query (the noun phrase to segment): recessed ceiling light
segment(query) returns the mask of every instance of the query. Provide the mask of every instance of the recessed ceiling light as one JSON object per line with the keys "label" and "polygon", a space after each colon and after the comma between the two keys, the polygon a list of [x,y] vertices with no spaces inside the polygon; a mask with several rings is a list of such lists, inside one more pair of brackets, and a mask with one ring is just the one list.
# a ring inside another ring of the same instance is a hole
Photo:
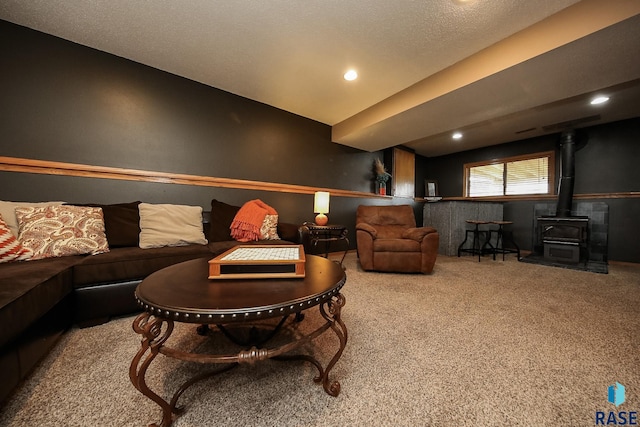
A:
{"label": "recessed ceiling light", "polygon": [[456,140],[457,140],[461,139],[463,135],[462,134],[461,132],[455,132],[454,134],[453,132],[452,138]]}
{"label": "recessed ceiling light", "polygon": [[605,103],[609,100],[609,97],[605,96],[598,96],[594,98],[590,101],[591,106],[592,105],[597,105]]}
{"label": "recessed ceiling light", "polygon": [[357,72],[354,70],[348,70],[344,75],[344,79],[348,81],[352,81],[356,79],[358,76]]}

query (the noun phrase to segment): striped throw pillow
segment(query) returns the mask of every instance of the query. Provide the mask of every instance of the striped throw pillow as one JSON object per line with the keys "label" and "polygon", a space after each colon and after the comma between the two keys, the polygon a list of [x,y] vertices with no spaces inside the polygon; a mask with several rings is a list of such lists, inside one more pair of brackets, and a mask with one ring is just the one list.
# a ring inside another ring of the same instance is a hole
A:
{"label": "striped throw pillow", "polygon": [[4,263],[14,261],[18,261],[30,259],[33,253],[30,249],[23,247],[13,234],[0,214],[0,263]]}

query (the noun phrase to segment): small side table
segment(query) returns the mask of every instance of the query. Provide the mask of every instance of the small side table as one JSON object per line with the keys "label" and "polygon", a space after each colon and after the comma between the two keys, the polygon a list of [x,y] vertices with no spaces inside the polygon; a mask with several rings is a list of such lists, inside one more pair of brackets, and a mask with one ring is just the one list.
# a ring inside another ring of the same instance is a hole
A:
{"label": "small side table", "polygon": [[312,223],[305,223],[304,226],[309,230],[309,239],[311,246],[316,247],[320,241],[325,243],[325,258],[328,258],[329,248],[332,242],[342,242],[345,246],[344,253],[339,263],[341,267],[349,248],[349,241],[347,237],[348,230],[344,225],[331,224],[322,226]]}

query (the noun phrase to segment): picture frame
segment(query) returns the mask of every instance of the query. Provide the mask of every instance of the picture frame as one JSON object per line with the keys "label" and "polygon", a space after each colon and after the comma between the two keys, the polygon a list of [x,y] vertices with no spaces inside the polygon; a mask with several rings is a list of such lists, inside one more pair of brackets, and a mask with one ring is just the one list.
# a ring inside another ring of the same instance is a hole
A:
{"label": "picture frame", "polygon": [[438,185],[437,181],[433,180],[425,180],[425,197],[437,197],[439,193],[438,192]]}

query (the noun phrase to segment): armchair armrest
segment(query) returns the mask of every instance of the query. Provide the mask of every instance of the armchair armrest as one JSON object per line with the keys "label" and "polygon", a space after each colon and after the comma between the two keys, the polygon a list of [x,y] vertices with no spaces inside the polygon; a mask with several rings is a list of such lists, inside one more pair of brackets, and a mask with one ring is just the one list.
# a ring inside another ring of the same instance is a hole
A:
{"label": "armchair armrest", "polygon": [[409,228],[402,232],[402,238],[416,240],[414,241],[421,242],[426,235],[437,232],[436,228],[430,227],[418,227],[414,228]]}
{"label": "armchair armrest", "polygon": [[363,231],[368,232],[374,239],[377,238],[377,231],[374,227],[369,224],[365,223],[360,223],[356,224],[356,231],[360,230]]}

